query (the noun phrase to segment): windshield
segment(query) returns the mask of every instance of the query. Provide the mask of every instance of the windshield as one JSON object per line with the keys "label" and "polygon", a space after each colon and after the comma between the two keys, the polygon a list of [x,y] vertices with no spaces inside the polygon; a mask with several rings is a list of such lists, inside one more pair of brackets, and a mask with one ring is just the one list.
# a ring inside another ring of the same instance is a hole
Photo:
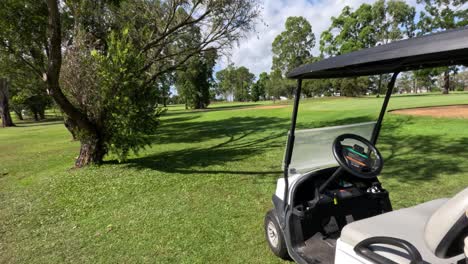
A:
{"label": "windshield", "polygon": [[[303,173],[317,169],[335,166],[338,165],[332,153],[332,145],[335,138],[342,134],[349,133],[359,135],[369,140],[376,122],[357,123],[356,124],[321,128],[300,130],[296,130],[295,135],[295,139],[291,162],[289,169],[289,176],[299,173]],[[352,142],[347,143],[352,145]]]}

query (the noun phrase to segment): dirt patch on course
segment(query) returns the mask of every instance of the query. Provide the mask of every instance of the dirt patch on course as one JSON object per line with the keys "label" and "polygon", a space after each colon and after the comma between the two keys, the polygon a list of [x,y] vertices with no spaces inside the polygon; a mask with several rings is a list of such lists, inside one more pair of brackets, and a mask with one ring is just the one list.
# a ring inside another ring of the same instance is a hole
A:
{"label": "dirt patch on course", "polygon": [[289,105],[268,105],[266,106],[261,106],[246,108],[244,109],[274,109],[285,108]]}
{"label": "dirt patch on course", "polygon": [[468,105],[453,105],[449,106],[441,106],[429,107],[415,108],[395,110],[391,111],[393,113],[406,115],[423,116],[429,116],[439,118],[463,118],[468,119]]}

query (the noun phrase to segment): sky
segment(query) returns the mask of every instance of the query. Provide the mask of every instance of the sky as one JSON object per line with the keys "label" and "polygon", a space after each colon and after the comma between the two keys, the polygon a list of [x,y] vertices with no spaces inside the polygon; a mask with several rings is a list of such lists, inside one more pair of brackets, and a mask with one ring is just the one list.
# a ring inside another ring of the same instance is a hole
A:
{"label": "sky", "polygon": [[[270,72],[272,61],[271,45],[275,37],[283,31],[286,19],[291,16],[302,16],[306,18],[312,26],[312,30],[316,38],[316,44],[313,55],[319,55],[319,41],[321,33],[331,25],[331,16],[339,16],[343,8],[347,5],[355,9],[363,3],[371,3],[376,2],[369,0],[263,0],[263,4],[261,12],[261,19],[257,24],[255,32],[248,34],[246,38],[241,40],[230,52],[230,57],[225,56],[219,59],[218,63],[215,68],[215,72],[224,68],[230,63],[234,63],[237,67],[244,66],[257,76],[263,71]],[[406,0],[410,4],[416,7],[416,0]],[[421,10],[420,6],[416,9]]]}

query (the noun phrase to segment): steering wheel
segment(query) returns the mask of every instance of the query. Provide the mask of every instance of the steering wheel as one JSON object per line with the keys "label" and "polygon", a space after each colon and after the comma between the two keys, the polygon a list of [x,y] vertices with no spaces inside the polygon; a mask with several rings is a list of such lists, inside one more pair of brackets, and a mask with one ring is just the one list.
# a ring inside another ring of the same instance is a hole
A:
{"label": "steering wheel", "polygon": [[[366,179],[371,179],[379,175],[383,167],[383,160],[381,154],[373,144],[366,139],[358,135],[352,134],[343,134],[336,138],[333,143],[333,154],[339,165],[348,172],[355,176]],[[353,146],[341,144],[346,140],[358,141]]]}

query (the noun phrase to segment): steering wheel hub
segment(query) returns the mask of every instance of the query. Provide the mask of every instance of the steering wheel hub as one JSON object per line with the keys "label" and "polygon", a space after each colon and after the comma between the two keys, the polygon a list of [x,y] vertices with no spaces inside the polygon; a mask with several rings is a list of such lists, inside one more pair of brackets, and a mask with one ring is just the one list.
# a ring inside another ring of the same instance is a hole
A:
{"label": "steering wheel hub", "polygon": [[350,173],[360,178],[369,179],[373,178],[380,174],[383,167],[383,160],[380,153],[374,145],[366,139],[358,135],[352,134],[343,134],[336,138],[333,144],[333,154],[340,166]]}

